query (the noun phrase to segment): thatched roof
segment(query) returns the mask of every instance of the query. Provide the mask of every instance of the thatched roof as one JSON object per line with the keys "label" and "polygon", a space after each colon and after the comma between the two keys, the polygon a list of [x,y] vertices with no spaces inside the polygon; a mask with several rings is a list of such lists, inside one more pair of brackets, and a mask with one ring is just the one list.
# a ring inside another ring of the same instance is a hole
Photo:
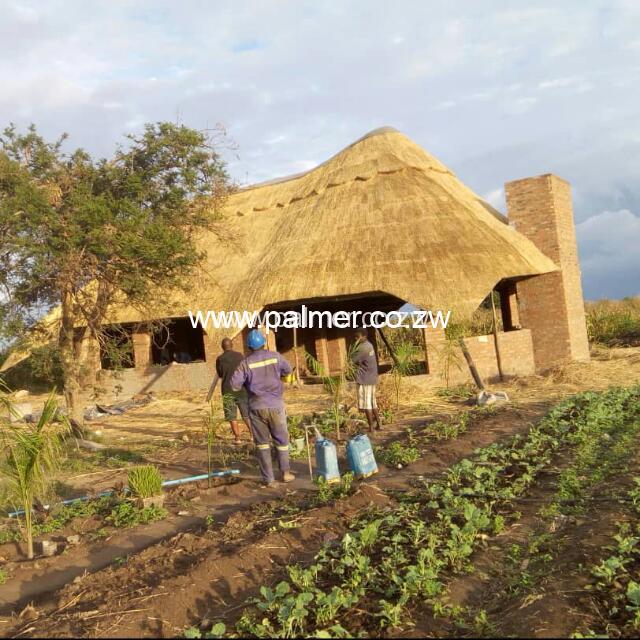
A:
{"label": "thatched roof", "polygon": [[[449,169],[397,130],[385,127],[371,132],[314,169],[307,172],[241,189],[228,199],[218,233],[209,233],[201,241],[208,254],[204,265],[194,275],[190,290],[165,296],[159,288],[154,317],[184,317],[189,309],[256,310],[275,303],[376,292],[387,293],[426,309],[450,309],[461,317],[471,314],[500,279],[546,273],[558,268],[531,243],[508,224],[504,217],[465,186]],[[138,310],[123,307],[112,310],[112,322],[148,320]]]}

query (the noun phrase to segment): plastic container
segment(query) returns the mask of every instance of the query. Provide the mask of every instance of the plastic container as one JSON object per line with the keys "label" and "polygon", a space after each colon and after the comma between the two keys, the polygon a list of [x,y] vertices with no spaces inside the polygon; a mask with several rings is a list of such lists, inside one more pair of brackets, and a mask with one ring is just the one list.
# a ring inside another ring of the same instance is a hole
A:
{"label": "plastic container", "polygon": [[335,444],[329,440],[323,437],[318,435],[315,444],[316,468],[316,472],[318,476],[323,478],[328,483],[340,482],[340,474],[338,465],[337,452]]}
{"label": "plastic container", "polygon": [[348,441],[346,448],[348,463],[356,478],[365,478],[377,473],[378,469],[373,450],[369,439],[366,434],[360,434]]}

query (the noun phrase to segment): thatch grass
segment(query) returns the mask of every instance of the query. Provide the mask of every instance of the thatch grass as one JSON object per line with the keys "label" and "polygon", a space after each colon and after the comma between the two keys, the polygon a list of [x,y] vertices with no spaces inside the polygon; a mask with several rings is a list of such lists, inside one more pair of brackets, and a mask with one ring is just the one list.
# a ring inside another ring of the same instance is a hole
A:
{"label": "thatch grass", "polygon": [[[502,279],[553,272],[558,267],[529,240],[507,224],[504,217],[465,186],[447,167],[397,130],[384,129],[370,133],[306,174],[239,191],[228,198],[220,225],[229,232],[226,240],[221,230],[203,236],[197,242],[208,255],[188,291],[165,292],[161,287],[150,299],[148,310],[113,304],[109,312],[109,323],[136,322],[167,317],[186,316],[189,309],[259,310],[273,304],[329,297],[360,295],[371,292],[383,292],[426,309],[452,310],[459,318],[468,317]],[[51,335],[55,335],[60,310],[55,309],[42,321]],[[211,339],[216,343],[226,331],[211,331]],[[28,355],[28,350],[12,357],[11,364]]]}

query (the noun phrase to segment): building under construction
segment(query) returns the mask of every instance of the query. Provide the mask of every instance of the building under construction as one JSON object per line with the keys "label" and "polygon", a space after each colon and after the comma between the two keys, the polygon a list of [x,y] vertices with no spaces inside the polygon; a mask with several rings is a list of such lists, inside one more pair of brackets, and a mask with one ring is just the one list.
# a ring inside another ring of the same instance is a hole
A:
{"label": "building under construction", "polygon": [[[95,348],[94,364],[102,387],[118,384],[126,395],[145,391],[196,390],[208,387],[225,332],[192,327],[188,310],[299,310],[303,304],[312,309],[353,311],[396,310],[408,303],[422,309],[452,311],[453,319],[469,317],[494,289],[500,294],[501,331],[496,335],[503,375],[528,375],[589,356],[580,274],[569,183],[551,174],[506,183],[508,218],[502,215],[458,180],[449,169],[401,133],[391,128],[376,129],[309,172],[241,189],[227,199],[218,230],[200,239],[207,256],[188,290],[166,294],[159,285],[157,298],[146,312],[124,306],[111,309],[110,325],[130,354],[115,373],[107,354]],[[268,335],[270,344],[292,360],[304,350],[316,358],[328,371],[335,371],[343,365],[353,329],[282,329]],[[483,377],[490,379],[497,375],[496,342],[492,336],[476,336],[464,340]],[[436,379],[442,374],[438,353],[445,339],[443,330],[423,330],[424,373]],[[58,320],[54,310],[43,323],[53,338]],[[5,371],[27,355],[15,352],[4,364]],[[160,329],[147,323],[162,320]],[[177,361],[171,354],[183,354]]]}

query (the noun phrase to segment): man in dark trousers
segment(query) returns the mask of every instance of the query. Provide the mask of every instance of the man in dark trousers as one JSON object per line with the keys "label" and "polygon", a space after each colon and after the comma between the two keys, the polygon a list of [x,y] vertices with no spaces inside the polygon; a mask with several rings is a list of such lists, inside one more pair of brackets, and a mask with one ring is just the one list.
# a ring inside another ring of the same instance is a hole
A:
{"label": "man in dark trousers", "polygon": [[382,427],[376,399],[376,386],[378,379],[378,365],[374,348],[368,337],[366,329],[360,328],[355,331],[356,340],[352,358],[355,369],[355,380],[357,388],[357,397],[358,409],[366,414],[370,432],[374,430],[374,425],[379,431]]}
{"label": "man in dark trousers", "polygon": [[255,444],[264,487],[270,486],[275,480],[271,456],[271,440],[275,444],[282,482],[290,482],[296,477],[290,471],[289,448],[289,438],[283,396],[284,387],[281,378],[292,373],[291,365],[279,353],[265,349],[266,341],[260,330],[252,329],[247,338],[247,345],[251,352],[239,365],[231,379],[231,388],[237,391],[244,387],[248,391],[249,401],[250,423]]}
{"label": "man in dark trousers", "polygon": [[224,338],[221,343],[223,353],[215,360],[216,373],[206,401],[210,401],[218,381],[220,379],[224,416],[229,422],[237,444],[241,442],[241,431],[237,419],[238,410],[250,433],[248,395],[245,389],[234,391],[231,386],[231,380],[232,376],[244,358],[243,354],[234,350],[232,340],[228,338]]}

